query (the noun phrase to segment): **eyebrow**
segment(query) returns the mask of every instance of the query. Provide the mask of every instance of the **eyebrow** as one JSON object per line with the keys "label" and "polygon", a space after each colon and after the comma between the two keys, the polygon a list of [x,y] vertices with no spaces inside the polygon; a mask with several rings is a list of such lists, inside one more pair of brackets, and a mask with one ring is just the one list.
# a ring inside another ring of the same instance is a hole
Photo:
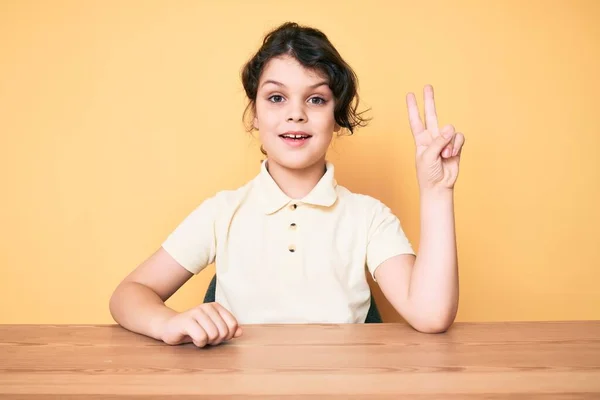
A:
{"label": "eyebrow", "polygon": [[[280,82],[273,80],[266,80],[261,86],[261,87],[269,83],[274,84],[278,86],[285,87],[286,85]],[[328,82],[326,81],[322,81],[320,82],[319,82],[310,86],[309,87],[313,89],[318,87],[320,86],[327,85],[328,87]]]}

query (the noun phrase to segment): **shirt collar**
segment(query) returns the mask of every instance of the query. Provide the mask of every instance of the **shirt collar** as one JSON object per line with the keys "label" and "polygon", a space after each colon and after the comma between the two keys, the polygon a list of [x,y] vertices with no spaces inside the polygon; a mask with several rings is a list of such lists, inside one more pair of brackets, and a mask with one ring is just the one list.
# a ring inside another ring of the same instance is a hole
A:
{"label": "shirt collar", "polygon": [[[267,169],[267,160],[264,160],[261,165],[260,173],[257,177],[261,194],[261,198],[265,213],[270,214],[274,213],[293,201],[293,200],[284,193],[273,179]],[[328,207],[334,204],[337,199],[337,194],[336,189],[337,183],[334,177],[334,166],[331,162],[326,162],[326,172],[315,186],[305,197],[294,202],[296,204],[302,203],[311,205]]]}

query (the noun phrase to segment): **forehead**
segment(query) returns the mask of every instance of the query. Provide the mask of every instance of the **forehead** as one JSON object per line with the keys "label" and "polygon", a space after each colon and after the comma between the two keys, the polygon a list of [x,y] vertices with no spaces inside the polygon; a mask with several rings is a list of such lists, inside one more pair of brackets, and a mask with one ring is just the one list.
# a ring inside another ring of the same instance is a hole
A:
{"label": "forehead", "polygon": [[328,80],[326,75],[319,70],[306,68],[291,56],[286,55],[284,56],[275,57],[268,61],[264,68],[259,81],[259,85],[266,80],[274,80],[282,83],[288,86],[301,86],[310,85],[324,80]]}

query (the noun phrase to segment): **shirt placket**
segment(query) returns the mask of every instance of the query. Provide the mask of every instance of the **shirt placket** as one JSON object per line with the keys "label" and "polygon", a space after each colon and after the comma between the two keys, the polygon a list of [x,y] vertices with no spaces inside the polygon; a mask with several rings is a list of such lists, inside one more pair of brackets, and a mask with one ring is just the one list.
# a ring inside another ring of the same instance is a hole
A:
{"label": "shirt placket", "polygon": [[292,269],[292,275],[298,276],[303,274],[302,267],[302,260],[305,254],[303,254],[305,250],[301,245],[300,235],[302,227],[302,213],[303,215],[302,203],[298,202],[292,202],[287,207],[287,217],[284,223],[288,225],[285,227],[287,242],[287,266]]}

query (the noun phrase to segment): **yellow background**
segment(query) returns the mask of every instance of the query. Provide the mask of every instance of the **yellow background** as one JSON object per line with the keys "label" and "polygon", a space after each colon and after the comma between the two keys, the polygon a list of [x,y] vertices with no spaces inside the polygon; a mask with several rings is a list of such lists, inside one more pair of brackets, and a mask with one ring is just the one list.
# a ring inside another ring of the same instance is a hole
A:
{"label": "yellow background", "polygon": [[[456,194],[457,231],[459,240],[461,294],[458,321],[600,319],[600,130],[597,123],[600,87],[600,2],[594,1],[302,1],[51,1],[0,1],[0,255],[0,323],[112,323],[107,304],[113,288],[131,270],[157,248],[166,236],[199,202],[219,190],[239,187],[257,174],[261,157],[257,140],[243,130],[241,117],[245,102],[239,76],[241,66],[258,47],[265,32],[288,19],[323,29],[358,74],[363,106],[372,108],[373,123],[352,137],[338,138],[328,158],[336,164],[338,181],[350,189],[380,198],[395,210],[416,249],[419,237],[419,209],[412,140],[403,96],[410,90],[420,95],[424,83],[435,85],[440,124],[452,123],[467,136]],[[212,266],[184,286],[167,304],[181,310],[199,304],[214,270]],[[386,321],[401,320],[375,291]]]}

